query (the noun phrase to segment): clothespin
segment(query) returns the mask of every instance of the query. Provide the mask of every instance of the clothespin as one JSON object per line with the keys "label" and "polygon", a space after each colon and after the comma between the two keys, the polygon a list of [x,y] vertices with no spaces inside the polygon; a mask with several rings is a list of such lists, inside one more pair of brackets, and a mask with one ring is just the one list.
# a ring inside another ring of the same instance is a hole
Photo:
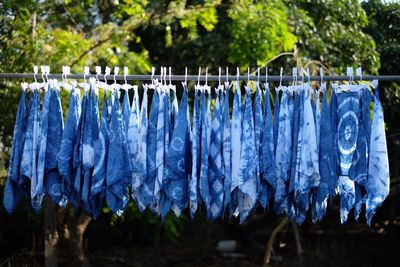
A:
{"label": "clothespin", "polygon": [[359,76],[359,80],[362,81],[362,69],[363,68],[359,67],[356,69],[356,76]]}

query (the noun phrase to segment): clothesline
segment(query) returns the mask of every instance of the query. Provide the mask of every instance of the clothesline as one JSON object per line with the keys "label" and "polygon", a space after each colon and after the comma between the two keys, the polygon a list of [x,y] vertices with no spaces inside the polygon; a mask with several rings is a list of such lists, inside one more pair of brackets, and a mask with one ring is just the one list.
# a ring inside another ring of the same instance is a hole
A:
{"label": "clothesline", "polygon": [[[167,76],[167,80],[171,79],[173,81],[184,81],[185,79],[189,81],[198,81],[196,80],[205,81],[227,81],[225,80],[233,81],[237,80],[244,81],[250,80],[263,82],[268,81],[293,81],[294,79],[301,80],[301,76],[290,76],[268,75],[268,78],[263,75],[259,76],[255,75],[227,75],[229,76],[223,75],[222,76],[216,75],[175,75]],[[154,78],[159,78],[161,75],[141,75],[137,74],[131,75],[117,75],[109,74],[111,75],[83,74],[71,74],[67,75],[59,74],[44,74],[47,79],[60,79],[64,78],[73,79],[96,78],[100,80],[127,80],[150,81]],[[358,76],[335,75],[331,76],[304,76],[304,80],[321,81],[321,77],[325,81],[347,81],[351,79],[354,81],[361,81],[359,80],[368,81],[376,80],[383,81],[400,81],[400,75],[366,75]],[[33,79],[35,78],[40,79],[42,74],[26,73],[0,73],[0,79]]]}

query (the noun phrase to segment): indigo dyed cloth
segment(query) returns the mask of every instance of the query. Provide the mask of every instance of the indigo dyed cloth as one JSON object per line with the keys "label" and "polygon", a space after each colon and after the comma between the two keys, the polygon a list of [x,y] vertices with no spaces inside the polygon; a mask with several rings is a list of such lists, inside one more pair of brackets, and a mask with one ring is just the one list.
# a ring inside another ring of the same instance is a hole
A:
{"label": "indigo dyed cloth", "polygon": [[242,108],[240,88],[236,81],[233,103],[232,115],[231,138],[231,164],[232,168],[231,173],[231,182],[230,191],[231,193],[230,214],[237,216],[239,213],[237,199],[237,194],[239,183],[239,171],[241,155],[242,135]]}
{"label": "indigo dyed cloth", "polygon": [[359,97],[357,92],[348,92],[344,91],[337,94],[338,107],[337,111],[339,120],[337,130],[340,168],[339,185],[339,190],[341,201],[340,215],[342,223],[347,222],[348,214],[353,207],[355,202],[355,184],[349,177],[349,170],[353,163],[353,155],[356,151],[357,147],[357,142],[359,131]]}
{"label": "indigo dyed cloth", "polygon": [[53,203],[58,204],[62,199],[62,179],[59,172],[58,164],[58,160],[57,160],[60,148],[64,125],[63,118],[63,114],[61,105],[59,88],[51,87],[49,91],[50,97],[48,109],[47,122],[43,121],[42,125],[47,124],[47,133],[42,136],[46,136],[45,140],[41,140],[41,145],[46,141],[45,150],[45,162],[42,170],[44,177],[44,182],[46,191]]}
{"label": "indigo dyed cloth", "polygon": [[198,207],[199,191],[199,181],[201,165],[200,160],[201,137],[200,126],[200,113],[198,97],[198,92],[196,88],[194,93],[193,108],[192,128],[191,135],[191,143],[192,165],[192,169],[189,181],[189,206],[191,217],[193,218],[196,212]]}
{"label": "indigo dyed cloth", "polygon": [[98,217],[100,211],[99,206],[101,207],[102,199],[104,195],[106,187],[106,182],[107,166],[109,146],[110,131],[110,127],[108,119],[107,109],[108,105],[107,103],[106,92],[104,92],[102,112],[101,116],[100,129],[98,134],[98,138],[93,142],[94,152],[94,166],[91,184],[90,199],[90,203],[97,203],[96,208],[92,211],[94,219]]}
{"label": "indigo dyed cloth", "polygon": [[78,198],[75,194],[74,185],[76,171],[76,167],[74,163],[74,148],[77,142],[77,137],[76,133],[78,130],[78,126],[80,118],[81,111],[80,98],[78,91],[74,88],[72,88],[69,101],[68,115],[67,116],[64,129],[61,140],[60,149],[58,155],[58,167],[60,174],[62,182],[62,200],[60,206],[65,206],[68,202],[72,202],[74,206],[77,206]]}
{"label": "indigo dyed cloth", "polygon": [[108,207],[115,213],[120,214],[125,208],[127,204],[129,196],[128,193],[128,188],[132,175],[127,146],[126,138],[124,138],[125,132],[123,119],[120,108],[120,104],[118,94],[115,94],[114,104],[112,106],[110,129],[110,140],[107,161],[107,166],[113,166],[112,168],[108,167],[106,177],[106,199]]}
{"label": "indigo dyed cloth", "polygon": [[265,84],[264,101],[264,125],[262,129],[262,142],[261,155],[262,153],[261,161],[261,172],[260,183],[259,196],[262,200],[260,201],[263,207],[266,208],[268,204],[268,201],[273,199],[274,194],[276,186],[276,176],[275,159],[274,140],[274,136],[272,116],[270,94],[268,84]]}
{"label": "indigo dyed cloth", "polygon": [[313,221],[315,222],[322,219],[325,216],[327,207],[330,190],[328,189],[336,187],[335,180],[335,173],[334,150],[333,140],[331,136],[332,129],[330,117],[330,112],[327,100],[326,92],[323,92],[322,103],[321,116],[319,129],[319,139],[321,144],[324,144],[319,146],[319,162],[320,182],[315,192],[313,200]]}
{"label": "indigo dyed cloth", "polygon": [[210,220],[214,220],[221,216],[223,209],[223,199],[224,195],[223,186],[222,161],[222,116],[219,95],[217,95],[214,106],[214,117],[212,121],[211,140],[209,156],[209,171],[208,175],[209,179],[209,183],[210,205],[207,210],[207,216]]}
{"label": "indigo dyed cloth", "polygon": [[29,102],[24,145],[22,154],[20,170],[21,176],[19,182],[19,187],[24,187],[30,185],[30,197],[32,206],[37,212],[40,208],[44,191],[43,183],[38,181],[38,176],[37,169],[39,149],[39,144],[41,132],[40,131],[40,95],[38,90],[35,90],[31,93]]}
{"label": "indigo dyed cloth", "polygon": [[164,169],[163,190],[167,199],[164,201],[169,202],[161,211],[162,216],[165,217],[171,205],[175,205],[177,209],[176,213],[180,214],[180,211],[188,206],[188,179],[191,173],[190,170],[191,157],[190,148],[190,127],[187,114],[188,110],[188,95],[186,87],[184,87],[184,91],[177,116],[168,152],[166,156],[165,167]]}
{"label": "indigo dyed cloth", "polygon": [[208,126],[209,128],[208,120],[208,116],[211,116],[211,114],[208,114],[207,102],[204,90],[201,92],[200,109],[200,166],[199,187],[199,191],[201,199],[207,210],[209,209],[210,203],[209,189],[208,168],[209,168],[208,161],[209,153]]}
{"label": "indigo dyed cloth", "polygon": [[386,144],[386,137],[385,132],[383,112],[379,97],[379,87],[376,85],[374,97],[374,107],[371,128],[372,128],[370,140],[369,150],[368,173],[368,178],[366,202],[366,213],[367,223],[371,225],[372,218],[376,212],[376,208],[381,205],[389,193],[390,186],[390,182],[388,158],[388,154]]}
{"label": "indigo dyed cloth", "polygon": [[250,92],[250,88],[246,88],[246,94],[243,113],[242,128],[242,141],[239,166],[238,183],[237,203],[240,216],[240,222],[243,222],[253,210],[256,204],[257,198],[256,162],[254,160],[256,158],[256,153],[254,127],[254,120]]}
{"label": "indigo dyed cloth", "polygon": [[231,130],[230,118],[229,103],[229,85],[227,82],[225,85],[225,91],[221,93],[224,95],[223,100],[221,105],[222,111],[222,151],[223,181],[224,201],[223,206],[225,211],[230,203],[231,199],[230,197],[231,191],[230,192],[232,164],[231,163]]}
{"label": "indigo dyed cloth", "polygon": [[279,107],[279,112],[276,116],[275,120],[279,120],[278,124],[277,141],[277,147],[275,156],[276,174],[275,208],[275,212],[278,214],[282,214],[283,212],[288,210],[288,186],[289,180],[290,168],[292,149],[291,127],[292,127],[289,115],[289,98],[287,88],[284,88],[281,100]]}
{"label": "indigo dyed cloth", "polygon": [[22,89],[17,112],[16,119],[14,127],[12,144],[9,163],[8,174],[7,180],[4,188],[3,201],[3,205],[8,213],[12,213],[20,200],[23,196],[25,191],[27,191],[26,188],[20,187],[19,181],[21,176],[20,171],[21,161],[23,154],[24,139],[26,124],[26,93],[24,89]]}

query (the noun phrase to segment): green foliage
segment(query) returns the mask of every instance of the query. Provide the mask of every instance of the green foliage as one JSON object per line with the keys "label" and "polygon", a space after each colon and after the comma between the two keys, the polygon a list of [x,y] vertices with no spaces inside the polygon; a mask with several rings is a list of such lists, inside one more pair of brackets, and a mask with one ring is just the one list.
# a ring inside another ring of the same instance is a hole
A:
{"label": "green foliage", "polygon": [[319,61],[333,72],[339,74],[345,72],[345,66],[351,66],[355,67],[362,66],[367,73],[377,73],[380,65],[379,55],[376,49],[375,43],[372,37],[363,31],[368,24],[368,20],[364,10],[358,0],[345,0],[311,1],[304,0],[290,1],[286,1],[290,11],[289,22],[294,29],[294,34],[299,37],[298,48],[298,56],[306,62],[313,61]]}
{"label": "green foliage", "polygon": [[259,66],[264,64],[278,53],[285,51],[292,51],[297,40],[296,36],[292,32],[288,24],[288,10],[282,1],[263,1],[242,0],[234,2],[228,12],[229,16],[232,21],[229,26],[232,38],[230,45],[230,53],[229,58],[232,63],[239,65],[245,68],[251,65],[255,65]]}

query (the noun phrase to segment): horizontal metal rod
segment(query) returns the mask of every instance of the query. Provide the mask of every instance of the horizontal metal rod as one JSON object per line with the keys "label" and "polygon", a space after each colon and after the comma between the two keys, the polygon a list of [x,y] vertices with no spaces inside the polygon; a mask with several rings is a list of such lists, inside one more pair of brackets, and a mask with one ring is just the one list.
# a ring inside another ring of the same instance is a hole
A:
{"label": "horizontal metal rod", "polygon": [[[124,80],[130,80],[151,81],[152,78],[156,79],[160,79],[160,75],[118,75],[102,75],[90,74],[86,75],[82,74],[71,74],[66,77],[69,79],[88,79],[91,77],[97,78],[100,80],[104,80],[113,81],[114,79],[119,81]],[[229,75],[227,78],[225,74],[220,76],[216,75],[201,75],[200,77],[200,81],[219,81],[223,82],[227,80],[232,81],[238,80],[243,81],[251,80],[264,82],[266,79],[265,75],[258,76],[254,75],[249,76],[245,75],[235,76],[237,75]],[[400,75],[380,75],[376,76],[370,75],[363,75],[361,80],[359,76],[354,76],[352,80],[357,81],[362,80],[369,81],[373,80],[388,81],[400,81]],[[33,73],[0,73],[0,79],[33,79],[35,78]],[[198,75],[187,75],[185,79],[184,75],[171,75],[171,81],[182,81],[186,80],[191,81],[197,81],[199,77]],[[294,76],[289,76],[269,75],[267,78],[268,81],[293,81]],[[348,81],[351,76],[323,76],[323,81]],[[309,76],[311,77],[304,76],[304,81],[310,80],[313,81],[321,81],[321,76]],[[43,76],[51,79],[62,79],[62,74],[49,74]],[[36,79],[40,81],[42,78],[42,74],[36,74]],[[302,76],[297,76],[297,80],[301,82]],[[169,80],[169,75],[167,75],[165,80]]]}

